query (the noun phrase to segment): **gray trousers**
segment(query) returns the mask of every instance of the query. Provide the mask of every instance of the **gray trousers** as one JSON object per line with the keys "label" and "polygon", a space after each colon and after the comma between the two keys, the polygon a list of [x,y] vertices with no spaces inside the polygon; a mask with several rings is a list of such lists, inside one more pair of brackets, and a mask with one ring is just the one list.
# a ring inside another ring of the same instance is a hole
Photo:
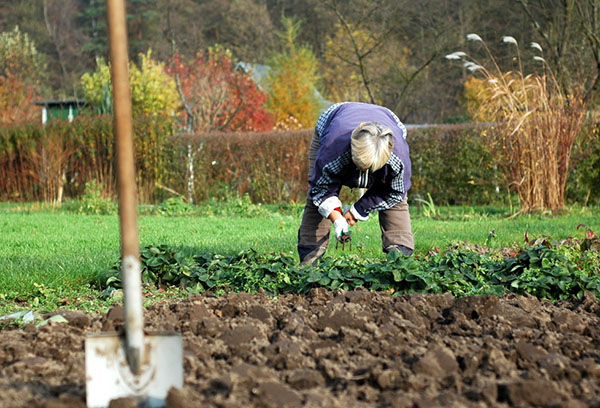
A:
{"label": "gray trousers", "polygon": [[[324,255],[329,244],[329,237],[332,224],[330,220],[321,216],[313,202],[307,197],[301,224],[298,233],[298,251],[301,264],[311,264]],[[399,250],[406,254],[410,254],[414,248],[414,239],[412,230],[408,203],[406,199],[390,209],[379,212],[379,222],[382,235],[382,246],[384,253],[393,250]],[[309,151],[309,179],[312,173],[318,149],[320,145],[318,136],[315,131]]]}

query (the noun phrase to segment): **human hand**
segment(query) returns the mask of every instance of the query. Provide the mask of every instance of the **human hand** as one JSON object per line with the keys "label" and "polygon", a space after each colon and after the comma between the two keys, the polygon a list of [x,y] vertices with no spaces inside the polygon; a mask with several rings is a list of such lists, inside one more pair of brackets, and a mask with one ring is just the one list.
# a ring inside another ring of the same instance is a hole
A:
{"label": "human hand", "polygon": [[336,239],[340,242],[343,242],[347,239],[345,237],[349,236],[349,225],[345,217],[340,217],[335,220],[334,225],[334,230]]}
{"label": "human hand", "polygon": [[353,214],[352,214],[350,210],[348,210],[344,215],[344,217],[346,220],[349,226],[351,227],[355,225],[357,221]]}

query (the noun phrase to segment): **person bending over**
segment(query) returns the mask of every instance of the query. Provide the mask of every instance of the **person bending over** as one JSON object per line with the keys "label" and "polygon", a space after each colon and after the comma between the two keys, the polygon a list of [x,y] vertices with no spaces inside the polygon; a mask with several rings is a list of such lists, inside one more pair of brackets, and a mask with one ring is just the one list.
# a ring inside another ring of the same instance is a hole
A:
{"label": "person bending over", "polygon": [[[344,102],[333,105],[319,116],[309,151],[309,190],[298,235],[298,251],[301,264],[312,264],[324,255],[328,245],[330,230],[333,222],[336,240],[342,241],[356,221],[366,221],[371,213],[378,212],[384,252],[399,251],[406,255],[411,255],[414,248],[414,241],[406,195],[410,187],[411,167],[405,127],[393,112],[383,106],[354,102]],[[342,214],[342,204],[339,198],[340,189],[344,186],[363,189],[364,193],[346,212]]]}

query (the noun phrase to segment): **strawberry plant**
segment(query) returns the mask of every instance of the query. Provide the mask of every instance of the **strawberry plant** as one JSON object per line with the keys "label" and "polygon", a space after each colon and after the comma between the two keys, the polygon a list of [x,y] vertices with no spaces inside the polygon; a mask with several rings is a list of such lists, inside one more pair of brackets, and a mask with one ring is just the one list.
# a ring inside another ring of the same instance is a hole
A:
{"label": "strawberry plant", "polygon": [[[192,292],[212,290],[236,292],[255,292],[262,290],[271,295],[286,293],[305,293],[313,287],[348,290],[363,287],[369,290],[383,290],[395,293],[451,293],[456,296],[467,296],[489,294],[502,295],[508,292],[527,293],[543,298],[554,300],[582,297],[586,290],[600,296],[600,258],[597,250],[591,248],[589,232],[583,240],[570,239],[554,244],[548,239],[537,240],[508,256],[463,249],[454,249],[421,257],[407,257],[394,252],[381,261],[363,258],[355,254],[336,258],[326,257],[316,266],[300,266],[292,255],[285,253],[260,253],[252,249],[228,256],[216,254],[193,254],[189,251],[166,245],[150,246],[143,249],[141,256],[144,283],[157,286],[180,285]],[[120,287],[119,275],[120,265],[116,264],[100,281],[103,287]]]}

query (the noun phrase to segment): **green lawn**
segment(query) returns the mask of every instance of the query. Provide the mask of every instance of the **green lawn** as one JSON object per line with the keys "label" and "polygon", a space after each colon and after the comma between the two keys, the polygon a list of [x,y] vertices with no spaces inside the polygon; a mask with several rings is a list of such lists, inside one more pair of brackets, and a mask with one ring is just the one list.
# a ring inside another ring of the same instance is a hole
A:
{"label": "green lawn", "polygon": [[[118,215],[85,215],[34,207],[21,208],[3,203],[0,207],[0,315],[23,308],[50,307],[56,304],[68,307],[95,308],[107,305],[96,297],[98,292],[88,286],[97,274],[110,268],[119,258],[119,232]],[[259,252],[283,252],[295,254],[297,229],[300,221],[301,207],[269,208],[254,206],[250,211],[246,208],[231,210],[234,215],[228,216],[216,211],[217,215],[203,216],[207,211],[195,211],[195,215],[170,216],[144,215],[139,216],[140,246],[166,244],[184,247],[191,251],[225,254],[233,254],[252,248]],[[493,208],[474,209],[464,208],[439,208],[439,220],[413,213],[413,228],[416,244],[416,255],[424,254],[434,247],[445,249],[450,243],[465,241],[497,248],[522,244],[525,230],[530,237],[549,236],[557,240],[571,236],[582,237],[585,231],[577,229],[577,225],[584,224],[595,232],[600,232],[600,210],[596,208],[588,209],[574,208],[559,217],[530,215],[507,218],[506,212]],[[353,228],[353,253],[372,258],[381,257],[381,240],[376,216]],[[327,255],[342,256],[349,253],[348,249],[343,253],[332,244]],[[257,214],[251,217],[243,215],[248,212]]]}

